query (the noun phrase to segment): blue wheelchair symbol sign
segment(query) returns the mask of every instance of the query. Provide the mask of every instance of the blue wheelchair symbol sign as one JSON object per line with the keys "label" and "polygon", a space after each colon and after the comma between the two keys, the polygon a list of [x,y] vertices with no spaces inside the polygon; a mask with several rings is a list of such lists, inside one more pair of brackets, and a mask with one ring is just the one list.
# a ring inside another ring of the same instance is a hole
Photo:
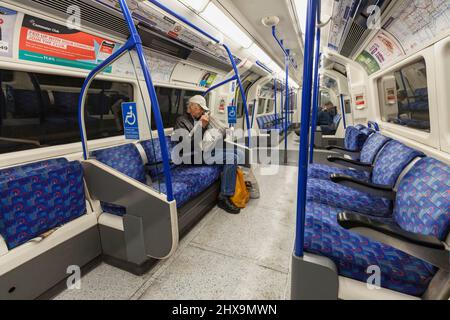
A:
{"label": "blue wheelchair symbol sign", "polygon": [[237,107],[235,106],[229,106],[228,109],[228,123],[231,124],[237,124]]}
{"label": "blue wheelchair symbol sign", "polygon": [[132,102],[128,103],[123,103],[122,106],[122,112],[124,123],[124,134],[126,139],[129,140],[138,140],[140,139],[139,130],[137,110],[137,106],[135,102]]}

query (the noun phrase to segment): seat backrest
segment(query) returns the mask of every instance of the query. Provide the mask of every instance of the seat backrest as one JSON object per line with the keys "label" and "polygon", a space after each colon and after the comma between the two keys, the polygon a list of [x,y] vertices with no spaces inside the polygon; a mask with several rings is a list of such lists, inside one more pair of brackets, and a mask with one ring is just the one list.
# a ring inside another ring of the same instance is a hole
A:
{"label": "seat backrest", "polygon": [[381,151],[375,163],[371,181],[375,184],[394,187],[401,173],[413,160],[419,157],[425,157],[425,154],[409,147],[397,141],[390,141]]}
{"label": "seat backrest", "polygon": [[352,126],[351,126],[347,128],[345,135],[345,148],[356,152],[360,151],[362,147],[366,141],[368,137],[368,135],[361,130],[359,130],[356,128]]}
{"label": "seat backrest", "polygon": [[362,129],[368,128],[366,126],[361,124],[358,124],[354,126],[355,128],[359,130],[364,130]]}
{"label": "seat backrest", "polygon": [[[159,164],[163,162],[163,159],[161,151],[161,147],[160,142],[158,138],[154,138],[156,139],[148,140],[140,142],[146,154],[148,160],[148,164],[152,165]],[[169,153],[169,160],[172,160],[171,155],[173,148],[174,144],[171,140],[171,137],[165,136],[166,140],[167,146]]]}
{"label": "seat backrest", "polygon": [[38,93],[34,90],[13,89],[13,96],[15,107],[15,113],[20,115],[31,116],[38,114],[39,110],[40,101],[40,97]]}
{"label": "seat backrest", "polygon": [[362,148],[360,157],[360,161],[364,163],[373,164],[376,158],[380,151],[391,139],[382,135],[381,134],[376,132],[369,137],[368,138]]}
{"label": "seat backrest", "polygon": [[424,158],[417,163],[405,176],[402,180],[399,187],[394,213],[394,219],[401,228],[407,231],[428,236],[434,236],[444,241],[450,232],[450,166],[432,158]]}
{"label": "seat backrest", "polygon": [[63,161],[51,162],[33,164],[0,171],[2,177],[6,170],[9,179],[3,179],[0,183],[0,232],[10,250],[53,229],[86,214],[86,202],[82,167],[80,163]]}
{"label": "seat backrest", "polygon": [[264,116],[261,116],[257,118],[258,126],[260,130],[267,128],[265,126],[265,121]]}
{"label": "seat backrest", "polygon": [[134,144],[127,144],[116,147],[94,151],[91,155],[95,159],[126,175],[142,183],[146,183],[146,176],[145,169],[142,158],[138,150]]}
{"label": "seat backrest", "polygon": [[55,91],[54,93],[53,91],[54,102],[55,106],[61,110],[62,111],[68,114],[76,114],[78,110],[78,107],[79,93],[65,92],[61,92]]}
{"label": "seat backrest", "polygon": [[342,119],[342,115],[338,114],[334,116],[333,121],[333,125],[332,123],[333,128],[337,130]]}
{"label": "seat backrest", "polygon": [[25,177],[32,172],[37,170],[42,169],[59,166],[62,166],[68,163],[68,160],[64,158],[58,158],[56,159],[51,159],[29,164],[3,169],[0,172],[0,183],[15,180],[20,178]]}

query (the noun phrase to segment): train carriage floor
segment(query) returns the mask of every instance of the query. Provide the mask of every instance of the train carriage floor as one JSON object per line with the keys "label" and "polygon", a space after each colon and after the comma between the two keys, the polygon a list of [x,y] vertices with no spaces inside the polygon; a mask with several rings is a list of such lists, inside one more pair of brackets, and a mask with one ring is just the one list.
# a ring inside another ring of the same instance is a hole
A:
{"label": "train carriage floor", "polygon": [[239,215],[230,215],[218,208],[213,209],[180,243],[179,249],[173,257],[156,265],[148,274],[138,277],[102,263],[83,277],[81,283],[81,289],[67,290],[58,295],[55,299],[185,299],[189,300],[198,299],[289,299],[290,281],[290,259],[293,248],[295,230],[295,204],[298,168],[291,166],[279,166],[277,175],[266,175],[265,168],[255,168],[255,174],[260,182],[261,199],[251,201],[246,209]]}

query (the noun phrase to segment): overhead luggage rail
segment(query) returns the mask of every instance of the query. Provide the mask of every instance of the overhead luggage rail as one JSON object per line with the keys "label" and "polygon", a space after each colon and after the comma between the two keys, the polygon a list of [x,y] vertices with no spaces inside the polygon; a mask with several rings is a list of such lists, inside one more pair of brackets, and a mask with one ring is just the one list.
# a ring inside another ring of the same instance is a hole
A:
{"label": "overhead luggage rail", "polygon": [[[184,17],[162,4],[156,0],[147,0],[151,3],[195,30],[211,40],[217,44],[221,44],[224,48],[228,54],[235,76],[229,79],[214,87],[216,89],[221,86],[229,82],[236,80],[238,84],[243,103],[245,114],[248,133],[248,141],[251,141],[251,127],[250,118],[248,110],[247,100],[244,88],[241,80],[236,62],[232,53],[228,46],[194,24]],[[208,92],[212,92],[211,88]]]}

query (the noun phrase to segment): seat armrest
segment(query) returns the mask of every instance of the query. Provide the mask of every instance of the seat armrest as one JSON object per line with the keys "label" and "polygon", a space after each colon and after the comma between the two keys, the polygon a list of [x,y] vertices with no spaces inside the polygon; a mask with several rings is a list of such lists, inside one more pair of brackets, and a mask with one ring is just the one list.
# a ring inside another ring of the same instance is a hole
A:
{"label": "seat armrest", "polygon": [[343,147],[330,145],[328,146],[326,146],[325,149],[330,151],[335,150],[342,151],[346,153],[357,153],[359,154],[360,152],[352,150],[347,149]]}
{"label": "seat armrest", "polygon": [[384,198],[392,200],[395,200],[396,196],[396,192],[389,186],[379,185],[364,181],[362,181],[346,175],[336,174],[331,175],[331,180],[335,183],[349,187],[375,196]]}
{"label": "seat armrest", "polygon": [[335,146],[328,146],[324,148],[329,151],[338,151],[339,153],[347,155],[352,157],[359,158],[361,153],[360,151],[350,150],[343,147]]}
{"label": "seat armrest", "polygon": [[343,157],[329,156],[327,161],[334,163],[351,168],[362,171],[370,172],[370,174],[373,170],[373,166],[371,164],[363,163],[362,162],[344,158]]}
{"label": "seat armrest", "polygon": [[346,211],[342,213],[338,214],[338,221],[339,225],[346,229],[351,230],[357,228],[365,228],[374,230],[398,239],[404,241],[427,248],[441,250],[445,250],[446,248],[443,242],[436,237],[417,234],[406,231],[396,225],[383,223],[383,222],[365,215],[362,215],[358,213]]}

